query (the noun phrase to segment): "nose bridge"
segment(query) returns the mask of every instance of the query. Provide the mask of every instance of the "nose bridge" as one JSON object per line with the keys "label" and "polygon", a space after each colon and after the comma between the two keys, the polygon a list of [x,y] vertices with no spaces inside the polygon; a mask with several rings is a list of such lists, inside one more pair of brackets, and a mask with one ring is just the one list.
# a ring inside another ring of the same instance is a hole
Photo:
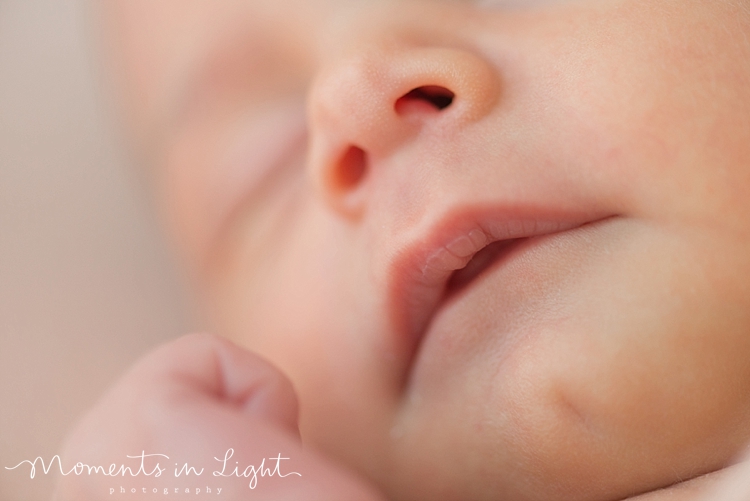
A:
{"label": "nose bridge", "polygon": [[440,130],[443,135],[470,122],[478,120],[492,109],[499,95],[500,79],[493,66],[459,40],[448,24],[425,28],[424,23],[437,20],[435,16],[415,16],[412,21],[407,14],[391,24],[378,17],[379,29],[368,29],[363,36],[347,30],[345,38],[334,41],[344,50],[332,51],[340,56],[329,59],[314,80],[308,98],[308,114],[311,142],[309,166],[320,193],[337,209],[342,210],[342,201],[361,207],[367,200],[361,189],[377,165],[416,136],[434,130]]}

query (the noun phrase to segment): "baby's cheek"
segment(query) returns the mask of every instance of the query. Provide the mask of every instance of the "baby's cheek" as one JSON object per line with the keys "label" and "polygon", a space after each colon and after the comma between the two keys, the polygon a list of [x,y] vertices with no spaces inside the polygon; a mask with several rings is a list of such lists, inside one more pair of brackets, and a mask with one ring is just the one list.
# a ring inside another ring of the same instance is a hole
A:
{"label": "baby's cheek", "polygon": [[750,340],[746,334],[749,324],[750,298],[740,278],[750,272],[739,245],[732,247],[731,240],[686,229],[671,229],[622,220],[591,236],[590,244],[597,248],[577,275],[560,285],[563,304],[554,322],[546,322],[507,350],[502,362],[492,365],[491,349],[474,359],[466,381],[487,381],[485,423],[494,423],[495,431],[485,433],[501,441],[497,446],[543,495],[563,499],[572,494],[577,499],[624,497],[671,484],[727,465],[750,437],[750,368],[746,362],[750,354]]}
{"label": "baby's cheek", "polygon": [[613,260],[610,269],[601,269],[598,277],[582,288],[580,313],[576,321],[561,329],[566,335],[550,336],[545,365],[551,366],[548,377],[557,382],[562,412],[567,406],[570,436],[577,436],[590,463],[588,473],[613,474],[630,486],[656,487],[718,468],[730,461],[749,436],[750,424],[746,418],[750,400],[747,360],[750,348],[746,334],[748,302],[736,277],[744,275],[723,242],[705,246],[711,239],[644,226],[628,233],[628,238],[619,249],[612,249]]}

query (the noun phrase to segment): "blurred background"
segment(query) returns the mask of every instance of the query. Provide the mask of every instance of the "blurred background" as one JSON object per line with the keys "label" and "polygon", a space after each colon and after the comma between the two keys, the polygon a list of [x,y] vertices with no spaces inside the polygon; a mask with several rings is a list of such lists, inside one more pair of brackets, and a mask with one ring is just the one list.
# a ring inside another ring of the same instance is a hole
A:
{"label": "blurred background", "polygon": [[121,138],[95,45],[95,36],[86,2],[75,0],[0,0],[0,500],[49,500],[55,475],[28,477],[28,466],[11,472],[4,468],[40,456],[47,460],[59,452],[64,434],[76,419],[133,360],[154,345],[188,331],[194,326],[188,303],[153,214]]}

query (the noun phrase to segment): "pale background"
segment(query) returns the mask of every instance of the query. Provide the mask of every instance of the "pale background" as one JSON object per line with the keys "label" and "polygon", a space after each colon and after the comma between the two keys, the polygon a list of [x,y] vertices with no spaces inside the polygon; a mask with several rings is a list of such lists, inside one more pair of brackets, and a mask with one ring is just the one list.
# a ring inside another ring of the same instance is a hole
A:
{"label": "pale background", "polygon": [[91,14],[80,0],[0,0],[0,501],[33,501],[49,498],[53,478],[28,479],[28,469],[9,471],[4,468],[39,455],[47,459],[57,453],[66,430],[124,368],[152,345],[193,328],[191,312],[155,220],[119,135],[113,111],[98,65],[100,57],[92,46]]}

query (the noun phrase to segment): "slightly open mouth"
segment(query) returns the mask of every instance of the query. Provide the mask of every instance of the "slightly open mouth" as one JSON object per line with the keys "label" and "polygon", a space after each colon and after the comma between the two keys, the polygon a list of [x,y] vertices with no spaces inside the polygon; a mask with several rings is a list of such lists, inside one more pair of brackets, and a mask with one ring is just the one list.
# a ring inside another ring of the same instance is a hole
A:
{"label": "slightly open mouth", "polygon": [[505,256],[521,241],[526,239],[519,238],[497,241],[491,243],[476,253],[467,264],[466,266],[453,272],[446,285],[445,298],[459,292]]}
{"label": "slightly open mouth", "polygon": [[390,281],[389,308],[395,332],[406,356],[406,369],[414,358],[422,339],[428,332],[433,319],[443,306],[488,275],[507,263],[531,242],[570,230],[611,216],[606,214],[565,214],[533,207],[529,209],[466,209],[450,213],[438,223],[419,235],[391,263],[389,272]]}

